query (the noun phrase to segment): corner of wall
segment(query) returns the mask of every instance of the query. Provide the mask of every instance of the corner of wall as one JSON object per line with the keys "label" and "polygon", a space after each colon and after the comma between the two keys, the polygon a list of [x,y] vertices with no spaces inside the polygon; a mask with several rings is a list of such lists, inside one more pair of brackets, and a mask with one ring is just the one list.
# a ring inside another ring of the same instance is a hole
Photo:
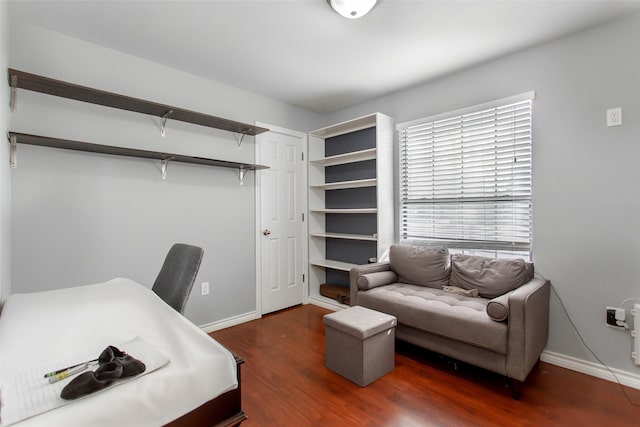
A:
{"label": "corner of wall", "polygon": [[[11,291],[10,281],[11,277],[10,269],[11,245],[11,176],[9,164],[9,144],[3,142],[1,137],[9,131],[9,120],[10,110],[7,101],[9,97],[9,90],[8,85],[3,83],[0,87],[0,131],[0,303],[6,299]],[[9,52],[9,29],[8,2],[3,0],[0,3],[0,72],[3,76],[8,68]]]}

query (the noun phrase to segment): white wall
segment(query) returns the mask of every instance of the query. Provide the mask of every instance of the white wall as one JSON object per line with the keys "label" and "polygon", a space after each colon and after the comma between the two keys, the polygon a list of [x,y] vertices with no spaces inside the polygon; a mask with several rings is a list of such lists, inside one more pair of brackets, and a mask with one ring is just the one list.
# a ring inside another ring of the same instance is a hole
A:
{"label": "white wall", "polygon": [[[0,87],[0,129],[0,304],[11,293],[11,272],[10,268],[11,252],[11,177],[9,163],[9,146],[4,139],[8,129],[9,109],[9,90],[8,85],[3,83]],[[6,70],[9,56],[9,34],[8,1],[0,0],[0,70]]]}
{"label": "white wall", "polygon": [[[372,101],[331,115],[328,122],[333,123],[377,111],[390,115],[401,122],[484,102],[535,89],[533,154],[534,178],[533,223],[534,248],[533,252],[536,271],[550,279],[586,342],[607,365],[638,375],[640,369],[632,363],[629,333],[604,327],[605,305],[617,306],[626,297],[640,297],[640,185],[640,57],[637,50],[640,37],[640,14],[475,67],[420,86]],[[550,337],[547,350],[587,360],[593,360],[580,343],[554,296],[551,303]],[[623,107],[623,126],[607,128],[605,123],[605,110],[613,107]]]}
{"label": "white wall", "polygon": [[[13,292],[29,292],[105,281],[113,277],[128,277],[150,287],[172,242],[185,242],[202,246],[206,252],[196,282],[210,281],[210,296],[200,296],[198,284],[189,301],[185,315],[199,325],[255,311],[255,200],[254,171],[246,174],[244,186],[240,186],[236,170],[169,162],[167,181],[160,180],[160,162],[20,145],[18,149],[18,168],[12,171],[13,246],[12,278]],[[324,117],[267,98],[43,29],[12,22],[10,67],[24,71],[249,123],[259,121],[303,131],[324,125]],[[19,90],[17,112],[12,114],[11,130],[76,140],[252,163],[254,159],[254,139],[246,136],[240,149],[232,133],[169,120],[165,139],[160,136],[160,118]]]}

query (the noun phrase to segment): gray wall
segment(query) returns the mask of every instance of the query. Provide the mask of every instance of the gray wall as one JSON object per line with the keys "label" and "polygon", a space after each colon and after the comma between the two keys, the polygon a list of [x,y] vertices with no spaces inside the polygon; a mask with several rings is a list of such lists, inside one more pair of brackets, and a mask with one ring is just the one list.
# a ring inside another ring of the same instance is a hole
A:
{"label": "gray wall", "polygon": [[[11,177],[9,163],[9,146],[4,139],[8,128],[9,106],[8,102],[9,96],[9,87],[3,83],[0,87],[0,207],[0,304],[11,293],[11,273],[10,269],[11,251]],[[0,0],[0,70],[6,70],[8,61],[9,49],[9,33],[8,2]]]}
{"label": "gray wall", "polygon": [[[20,145],[18,149],[18,168],[12,171],[13,252],[12,267],[12,293],[29,292],[100,282],[116,277],[128,277],[146,286],[151,287],[172,242],[186,242],[202,246],[205,251],[195,290],[187,305],[186,316],[196,324],[202,325],[255,311],[255,173],[247,173],[243,187],[239,183],[236,170],[169,162],[167,181],[160,180],[160,162]],[[9,66],[16,69],[248,123],[259,121],[301,131],[322,126],[324,117],[264,97],[66,36],[13,21],[11,25]],[[160,119],[152,117],[20,90],[18,94],[18,112],[11,114],[11,129],[15,131],[113,145],[247,162],[254,162],[254,138],[246,136],[240,149],[232,133],[169,120],[165,139],[160,136]],[[203,280],[211,283],[210,296],[200,296],[199,285]]]}
{"label": "gray wall", "polygon": [[[427,84],[331,114],[328,121],[333,123],[377,111],[393,116],[398,123],[535,89],[533,154],[534,178],[533,223],[534,248],[533,253],[536,271],[550,279],[586,342],[607,365],[637,374],[640,370],[631,360],[631,340],[628,333],[604,327],[604,306],[616,306],[626,297],[640,297],[640,271],[637,267],[640,257],[640,166],[640,57],[637,50],[640,37],[640,14],[474,67]],[[554,295],[551,305],[550,339],[547,350],[587,360],[594,360],[581,345]],[[613,107],[623,107],[623,126],[606,128],[605,110]]]}
{"label": "gray wall", "polygon": [[[640,33],[640,16],[635,16],[469,69],[421,86],[323,117],[273,100],[45,30],[12,23],[9,47],[6,40],[6,2],[0,2],[1,33],[0,62],[8,56],[11,67],[251,123],[256,120],[303,131],[379,111],[402,122],[535,89],[534,121],[534,259],[537,271],[551,280],[585,340],[607,365],[638,374],[630,358],[629,334],[604,327],[604,306],[617,304],[626,297],[639,297],[640,222],[638,218],[640,170],[635,163],[640,153],[640,79],[640,58],[636,52]],[[2,211],[0,237],[2,294],[33,291],[102,281],[121,275],[150,286],[172,241],[187,241],[202,245],[207,253],[197,282],[210,281],[213,289],[209,297],[194,296],[189,303],[186,315],[198,325],[254,311],[254,189],[252,172],[241,188],[232,170],[170,163],[167,182],[160,181],[158,163],[32,147],[19,147],[19,168],[9,173],[7,144],[0,144],[0,194]],[[231,134],[170,121],[166,139],[159,138],[159,121],[150,117],[19,91],[19,112],[10,114],[12,130],[111,144],[245,161],[253,161],[253,139],[238,149]],[[557,298],[552,297],[549,351],[590,360],[559,306]],[[623,107],[624,126],[612,128],[605,127],[605,109]],[[0,130],[4,130],[7,113],[6,101],[0,108]],[[12,257],[12,288],[8,288],[9,261]],[[13,246],[8,244],[13,213]],[[8,99],[6,85],[0,85],[4,99]]]}

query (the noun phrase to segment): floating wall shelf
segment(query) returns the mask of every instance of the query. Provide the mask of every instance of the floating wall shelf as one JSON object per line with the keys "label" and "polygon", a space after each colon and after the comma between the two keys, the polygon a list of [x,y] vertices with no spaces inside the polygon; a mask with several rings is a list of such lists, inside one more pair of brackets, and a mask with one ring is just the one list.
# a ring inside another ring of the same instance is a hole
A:
{"label": "floating wall shelf", "polygon": [[161,160],[162,178],[166,178],[166,168],[169,161],[198,164],[203,165],[238,169],[240,184],[242,185],[244,176],[247,170],[269,169],[267,166],[234,162],[201,157],[188,156],[184,155],[128,148],[96,144],[20,133],[10,132],[8,135],[11,146],[11,165],[14,169],[17,165],[17,144],[24,144],[65,149],[114,155]]}
{"label": "floating wall shelf", "polygon": [[162,124],[162,133],[164,137],[164,130],[167,119],[171,119],[204,126],[233,132],[239,135],[238,143],[240,144],[244,135],[254,136],[270,130],[268,129],[175,107],[99,90],[45,77],[16,70],[9,68],[9,84],[11,88],[11,107],[14,112],[17,106],[17,88],[19,88],[99,105],[130,111],[151,115],[161,118]]}

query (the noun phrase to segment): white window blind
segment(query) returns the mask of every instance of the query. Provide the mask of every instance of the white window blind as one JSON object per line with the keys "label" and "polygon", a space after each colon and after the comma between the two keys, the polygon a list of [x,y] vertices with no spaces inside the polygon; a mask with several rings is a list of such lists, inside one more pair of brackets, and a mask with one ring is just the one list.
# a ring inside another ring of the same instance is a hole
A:
{"label": "white window blind", "polygon": [[474,253],[519,255],[529,258],[532,238],[531,216],[532,180],[531,176],[532,106],[533,92],[516,97],[429,119],[398,125],[400,144],[400,241],[442,245]]}

